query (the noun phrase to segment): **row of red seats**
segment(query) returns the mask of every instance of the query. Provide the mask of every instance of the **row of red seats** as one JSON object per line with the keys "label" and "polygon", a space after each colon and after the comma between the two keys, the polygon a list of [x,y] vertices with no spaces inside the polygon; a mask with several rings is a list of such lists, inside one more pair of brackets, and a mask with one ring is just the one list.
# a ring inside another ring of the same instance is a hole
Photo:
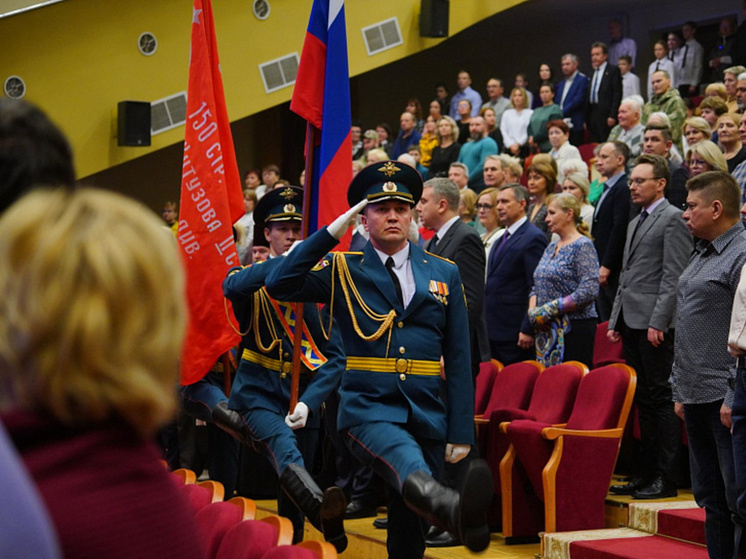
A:
{"label": "row of red seats", "polygon": [[293,530],[290,520],[273,514],[256,521],[256,504],[253,500],[242,497],[236,497],[223,502],[224,492],[223,484],[213,481],[196,482],[196,475],[191,470],[181,469],[173,472],[174,478],[179,484],[196,516],[208,553],[208,559],[337,559],[337,553],[333,546],[325,542],[307,541],[292,546]]}
{"label": "row of red seats", "polygon": [[476,422],[481,455],[487,459],[494,476],[495,495],[489,521],[493,528],[502,530],[508,544],[538,539],[539,531],[559,531],[601,528],[604,524],[604,503],[636,385],[636,374],[632,368],[618,362],[588,371],[588,367],[578,362],[569,362],[546,369],[536,361],[528,361],[503,367],[497,362],[482,364],[477,380]]}

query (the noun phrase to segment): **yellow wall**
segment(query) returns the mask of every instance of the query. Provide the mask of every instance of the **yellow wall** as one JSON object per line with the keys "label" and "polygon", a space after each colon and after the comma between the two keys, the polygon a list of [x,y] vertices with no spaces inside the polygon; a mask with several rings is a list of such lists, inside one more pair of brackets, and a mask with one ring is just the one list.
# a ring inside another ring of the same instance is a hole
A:
{"label": "yellow wall", "polygon": [[[154,101],[186,89],[187,83],[191,10],[190,0],[68,0],[61,3],[0,20],[0,80],[12,75],[20,75],[28,85],[26,99],[41,106],[61,127],[72,141],[79,176],[86,176],[181,141],[184,137],[182,127],[154,136],[150,148],[117,147],[114,133],[117,102],[124,100]],[[262,22],[253,16],[250,0],[214,0],[213,7],[230,120],[237,120],[289,100],[293,89],[289,87],[266,95],[257,64],[301,50],[312,0],[270,0],[272,14]],[[346,7],[351,75],[356,75],[397,60],[438,44],[441,40],[420,38],[418,27],[419,0],[347,0]],[[526,0],[453,0],[451,4],[450,31],[451,36],[481,20]],[[404,39],[404,45],[368,57],[360,28],[397,16]],[[142,56],[137,49],[137,39],[144,30],[153,33],[158,38],[158,51],[151,57]]]}

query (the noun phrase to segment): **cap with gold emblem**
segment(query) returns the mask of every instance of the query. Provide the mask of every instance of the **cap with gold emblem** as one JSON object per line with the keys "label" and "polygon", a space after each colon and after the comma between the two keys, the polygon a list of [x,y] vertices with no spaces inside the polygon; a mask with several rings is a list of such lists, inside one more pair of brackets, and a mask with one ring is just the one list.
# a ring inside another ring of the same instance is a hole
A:
{"label": "cap with gold emblem", "polygon": [[409,165],[398,161],[389,160],[370,164],[360,171],[353,179],[348,188],[348,202],[351,207],[366,198],[370,204],[388,200],[399,200],[414,205],[419,201],[423,187],[423,180],[418,171]]}
{"label": "cap with gold emblem", "polygon": [[268,223],[281,221],[302,220],[303,189],[297,187],[281,186],[267,193],[259,200],[253,213],[256,226],[261,229]]}

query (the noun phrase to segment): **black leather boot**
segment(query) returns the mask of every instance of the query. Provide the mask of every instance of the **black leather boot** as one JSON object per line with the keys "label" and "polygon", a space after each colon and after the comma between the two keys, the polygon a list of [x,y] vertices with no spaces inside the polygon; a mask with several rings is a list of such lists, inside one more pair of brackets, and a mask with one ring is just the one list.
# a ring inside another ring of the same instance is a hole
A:
{"label": "black leather boot", "polygon": [[417,471],[406,478],[402,490],[402,496],[406,504],[420,516],[457,536],[470,551],[481,552],[489,546],[490,534],[486,518],[486,512],[493,494],[493,484],[491,472],[485,460],[474,460],[469,467],[460,493],[441,484],[424,471]]}
{"label": "black leather boot", "polygon": [[212,409],[212,416],[214,424],[228,433],[240,442],[253,448],[254,444],[250,436],[249,431],[241,416],[238,412],[229,409],[227,401],[221,401]]}
{"label": "black leather boot", "polygon": [[326,540],[334,545],[339,554],[347,548],[347,539],[344,529],[343,521],[347,504],[343,491],[335,485],[322,492],[306,469],[297,464],[290,464],[282,473],[280,477],[280,487],[303,513],[315,528],[322,532]]}

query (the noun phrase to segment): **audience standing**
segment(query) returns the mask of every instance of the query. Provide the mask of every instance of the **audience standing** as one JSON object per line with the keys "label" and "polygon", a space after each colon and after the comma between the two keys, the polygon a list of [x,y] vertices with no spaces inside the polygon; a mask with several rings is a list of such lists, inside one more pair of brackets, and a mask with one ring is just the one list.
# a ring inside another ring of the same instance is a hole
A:
{"label": "audience standing", "polygon": [[522,88],[514,88],[511,93],[511,108],[505,111],[503,115],[500,128],[503,139],[505,151],[515,156],[525,157],[528,153],[528,127],[533,111],[529,107],[529,103],[526,90]]}
{"label": "audience standing", "polygon": [[556,194],[549,197],[547,204],[548,211],[546,218],[550,232],[559,238],[548,245],[534,273],[534,285],[529,301],[529,318],[535,329],[537,359],[546,366],[556,365],[565,361],[577,360],[583,363],[592,362],[597,316],[594,303],[598,293],[598,258],[592,242],[588,237],[589,229],[580,216],[580,204],[572,194]]}
{"label": "audience standing", "polygon": [[611,492],[645,499],[670,497],[678,494],[675,483],[680,443],[680,423],[675,414],[669,381],[674,355],[674,334],[676,322],[676,284],[685,267],[691,250],[692,240],[682,219],[682,211],[669,205],[663,194],[671,174],[664,158],[654,155],[643,155],[638,158],[629,181],[632,202],[642,209],[639,217],[629,222],[624,250],[623,270],[609,323],[608,337],[613,343],[622,340],[625,360],[638,373],[635,400],[638,409],[641,437],[637,476],[625,485],[612,486]]}
{"label": "audience standing", "polygon": [[648,100],[652,100],[654,94],[652,82],[653,74],[664,70],[667,74],[672,86],[676,87],[676,69],[675,65],[668,57],[668,51],[666,41],[660,40],[654,44],[654,50],[655,60],[649,65],[647,84],[647,94]]}
{"label": "audience standing", "polygon": [[539,97],[541,101],[541,106],[533,110],[529,123],[527,132],[529,145],[534,148],[543,153],[549,152],[552,147],[548,137],[548,131],[547,126],[550,121],[559,120],[563,119],[562,110],[554,102],[554,86],[549,82],[543,82],[539,89]]}
{"label": "audience standing", "polygon": [[481,109],[490,108],[494,110],[497,129],[500,127],[502,115],[510,106],[510,100],[504,96],[504,88],[502,79],[494,78],[490,78],[487,83],[488,100],[483,104],[482,103]]}
{"label": "audience standing", "polygon": [[591,232],[600,263],[599,281],[600,289],[598,300],[598,315],[601,322],[609,319],[619,283],[619,275],[621,271],[627,228],[631,214],[630,196],[625,169],[629,154],[626,144],[616,141],[602,144],[596,157],[597,169],[605,179],[601,196],[596,205]]}
{"label": "audience standing", "polygon": [[486,156],[493,155],[498,153],[496,141],[486,135],[486,129],[483,116],[472,117],[469,125],[470,131],[470,141],[462,146],[459,154],[458,161],[464,163],[470,170],[469,180],[468,185],[475,191],[481,191],[484,187],[484,183],[482,177],[482,168]]}
{"label": "audience standing", "polygon": [[713,557],[734,557],[734,524],[731,517],[737,514],[737,494],[733,447],[731,414],[734,398],[735,363],[728,353],[730,319],[742,269],[746,260],[746,235],[739,216],[740,192],[732,177],[722,172],[709,172],[697,176],[687,184],[689,191],[684,219],[691,234],[698,240],[687,266],[678,280],[676,334],[671,382],[676,413],[685,422],[688,440],[692,488],[697,504],[705,509],[705,537],[709,555]]}
{"label": "audience standing", "polygon": [[673,141],[679,151],[682,152],[681,135],[681,128],[686,118],[686,108],[678,91],[672,87],[672,83],[669,75],[665,70],[653,72],[652,79],[652,88],[653,94],[649,102],[644,105],[642,116],[642,123],[646,125],[651,114],[659,111],[664,113],[669,117]]}
{"label": "audience standing", "polygon": [[[485,290],[485,302],[488,332],[492,357],[499,360],[505,365],[528,359],[535,357],[533,329],[527,317],[528,300],[533,284],[533,274],[548,242],[544,233],[528,221],[526,211],[529,201],[529,194],[526,188],[517,184],[505,184],[497,193],[497,214],[506,231],[493,246],[489,254]],[[479,204],[486,198],[482,195]]]}
{"label": "audience standing", "polygon": [[[641,96],[640,82],[639,78],[636,74],[632,72],[632,65],[631,58],[626,55],[619,57],[617,64],[621,74],[622,80],[622,99],[627,98],[633,95]],[[614,59],[610,57],[610,61],[614,62]]]}
{"label": "audience standing", "polygon": [[416,129],[416,121],[415,116],[411,113],[405,110],[400,117],[400,130],[394,142],[392,150],[392,157],[395,159],[407,152],[409,145],[418,144],[421,136]]}
{"label": "audience standing", "polygon": [[471,88],[472,81],[469,72],[463,70],[458,72],[457,79],[458,89],[451,99],[450,104],[449,116],[458,122],[461,117],[457,109],[459,101],[465,99],[469,101],[471,109],[471,116],[477,116],[482,105],[482,99],[478,92]]}
{"label": "audience standing", "polygon": [[527,170],[527,187],[532,199],[527,211],[528,220],[542,231],[549,241],[551,234],[546,218],[547,214],[547,197],[554,192],[557,181],[557,164],[548,154],[539,154],[533,158]]}
{"label": "audience standing", "polygon": [[678,61],[679,89],[682,97],[692,97],[698,95],[698,88],[703,75],[704,50],[702,46],[695,38],[697,27],[696,23],[692,21],[688,21],[682,27],[682,34],[685,42],[681,48],[681,54]]}
{"label": "audience standing", "polygon": [[602,142],[606,140],[612,127],[616,125],[619,106],[622,99],[622,84],[621,73],[615,63],[608,63],[608,49],[606,44],[597,41],[591,48],[591,59],[594,72],[591,79],[588,102],[588,128],[592,142]]}
{"label": "audience standing", "polygon": [[449,168],[452,163],[458,160],[461,147],[458,138],[460,133],[456,123],[451,117],[445,116],[438,121],[436,131],[438,143],[432,150],[429,171],[429,177],[431,178],[448,176]]}
{"label": "audience standing", "polygon": [[614,65],[618,60],[624,56],[629,57],[630,66],[634,68],[635,64],[637,45],[633,39],[623,36],[622,22],[618,19],[611,19],[608,24],[608,31],[611,38],[609,49],[609,58]]}
{"label": "audience standing", "polygon": [[556,94],[565,119],[569,119],[572,126],[569,138],[572,144],[578,146],[584,143],[585,111],[585,106],[588,95],[589,80],[585,75],[578,71],[579,61],[577,56],[571,53],[566,53],[561,60],[561,68],[565,79],[559,82],[556,88]]}
{"label": "audience standing", "polygon": [[630,162],[642,153],[643,141],[644,127],[641,123],[642,105],[636,97],[632,98],[626,98],[621,102],[618,112],[618,124],[611,129],[608,138],[608,142],[620,141],[626,144],[630,151]]}

